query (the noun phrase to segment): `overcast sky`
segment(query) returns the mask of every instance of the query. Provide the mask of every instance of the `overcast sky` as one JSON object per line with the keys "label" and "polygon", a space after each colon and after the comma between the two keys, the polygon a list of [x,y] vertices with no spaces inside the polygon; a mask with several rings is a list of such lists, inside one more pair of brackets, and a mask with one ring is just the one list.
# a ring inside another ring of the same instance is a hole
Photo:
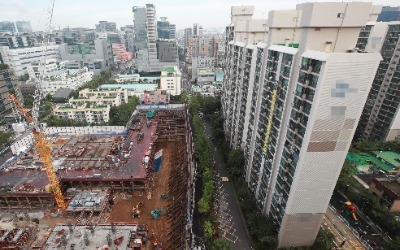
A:
{"label": "overcast sky", "polygon": [[[157,17],[168,17],[169,22],[177,24],[177,30],[189,27],[196,22],[205,27],[225,27],[230,21],[230,6],[251,5],[255,6],[254,18],[266,18],[269,10],[291,9],[295,9],[297,3],[308,2],[335,2],[335,0],[316,0],[312,1],[296,0],[190,0],[155,0],[151,1],[135,0],[56,0],[54,9],[52,26],[56,28],[75,27],[82,27],[95,28],[94,24],[101,20],[116,22],[118,28],[125,25],[129,25],[133,23],[132,6],[143,6],[147,3],[152,3],[156,5]],[[30,21],[34,30],[42,30],[46,22],[47,14],[43,14],[43,10],[47,5],[50,0],[0,0],[0,21],[10,21],[25,20]],[[400,0],[374,0],[373,2],[380,5],[399,6]]]}

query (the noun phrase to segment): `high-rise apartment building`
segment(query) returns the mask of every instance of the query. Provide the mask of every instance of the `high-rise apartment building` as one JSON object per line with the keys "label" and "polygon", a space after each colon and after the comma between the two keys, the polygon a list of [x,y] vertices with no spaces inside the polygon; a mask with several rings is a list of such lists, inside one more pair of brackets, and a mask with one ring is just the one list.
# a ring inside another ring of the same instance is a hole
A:
{"label": "high-rise apartment building", "polygon": [[18,33],[31,33],[32,31],[32,27],[30,21],[16,21],[16,23],[15,21],[16,27],[18,31]]}
{"label": "high-rise apartment building", "polygon": [[22,95],[19,88],[18,83],[13,77],[12,71],[4,64],[0,64],[0,125],[6,124],[10,125],[10,122],[15,122],[14,117],[12,114],[12,110],[14,106],[11,99],[8,98],[8,94],[12,94],[18,99],[22,102]]}
{"label": "high-rise apartment building", "polygon": [[[176,51],[176,55],[166,55],[167,52],[175,53],[173,49],[166,51],[161,52],[157,50],[158,42],[163,42],[164,44],[158,46],[163,46],[165,45],[164,41],[158,41],[157,35],[156,10],[155,5],[147,3],[145,7],[133,7],[134,21],[134,42],[136,46],[136,56],[137,68],[140,73],[141,71],[148,72],[160,72],[166,66],[173,66],[178,65],[177,49]],[[175,61],[171,61],[165,62],[164,59],[160,58],[159,55],[163,55],[163,58],[170,58],[174,57],[177,59]],[[171,48],[171,45],[166,47]]]}
{"label": "high-rise apartment building", "polygon": [[367,99],[355,136],[356,140],[370,140],[374,141],[389,140],[393,140],[400,135],[400,125],[399,120],[400,114],[399,110],[400,106],[400,64],[399,60],[400,56],[400,22],[384,22],[370,23],[360,32],[360,36],[358,40],[357,47],[368,52],[380,52],[383,58],[380,64]]}
{"label": "high-rise apartment building", "polygon": [[396,21],[400,21],[400,6],[397,7],[385,6],[382,9],[382,10],[378,17],[377,21],[380,22],[387,22]]}
{"label": "high-rise apartment building", "polygon": [[222,103],[225,120],[225,130],[232,147],[244,149],[246,159],[244,168],[245,178],[263,214],[268,215],[279,225],[278,248],[313,245],[343,164],[381,57],[378,53],[358,53],[355,49],[359,32],[367,22],[376,20],[381,8],[365,2],[351,2],[349,3],[306,3],[297,5],[296,10],[278,11],[270,11],[268,21],[252,19],[254,8],[249,6],[232,7],[232,23],[227,28],[226,64]]}

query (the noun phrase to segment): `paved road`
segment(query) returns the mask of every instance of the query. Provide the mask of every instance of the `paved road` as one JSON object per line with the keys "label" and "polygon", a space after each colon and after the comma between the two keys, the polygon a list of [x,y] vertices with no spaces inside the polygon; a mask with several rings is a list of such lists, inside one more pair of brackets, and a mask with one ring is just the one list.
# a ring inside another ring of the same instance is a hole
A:
{"label": "paved road", "polygon": [[332,232],[335,236],[334,243],[335,241],[336,246],[340,246],[341,243],[345,240],[345,244],[339,249],[354,249],[358,250],[365,249],[362,245],[354,235],[336,215],[329,207],[324,217],[323,222],[322,224],[325,229],[327,229]]}
{"label": "paved road", "polygon": [[[234,190],[233,184],[230,182],[222,182],[222,186],[226,195],[226,200],[228,204],[232,218],[234,229],[236,229],[235,234],[238,238],[235,242],[230,242],[233,249],[248,250],[252,249],[251,246],[251,241],[247,231],[246,225],[237,200]],[[229,175],[226,169],[221,155],[217,147],[211,139],[210,141],[214,149],[213,156],[218,172],[221,177]],[[206,120],[206,132],[210,139],[212,135],[210,124]]]}

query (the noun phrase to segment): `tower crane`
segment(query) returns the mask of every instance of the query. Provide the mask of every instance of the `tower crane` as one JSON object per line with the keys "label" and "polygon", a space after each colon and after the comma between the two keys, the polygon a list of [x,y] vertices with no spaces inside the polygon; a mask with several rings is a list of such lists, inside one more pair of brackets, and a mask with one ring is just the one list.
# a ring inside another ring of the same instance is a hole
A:
{"label": "tower crane", "polygon": [[50,36],[49,37],[54,6],[54,0],[50,0],[48,7],[48,17],[46,25],[46,29],[44,33],[45,37],[44,38],[45,43],[44,50],[44,55],[42,56],[40,65],[42,65],[42,73],[39,77],[39,82],[35,91],[33,106],[32,111],[32,117],[29,113],[28,110],[23,107],[16,97],[11,94],[7,94],[9,99],[13,100],[15,106],[18,110],[26,119],[29,122],[33,129],[32,131],[35,143],[35,146],[38,153],[40,159],[43,163],[50,185],[51,189],[53,192],[57,205],[59,209],[64,209],[66,206],[58,178],[54,169],[51,158],[51,150],[46,140],[46,136],[44,132],[41,128],[38,119],[39,109],[40,105],[40,101],[42,97],[41,88],[41,81],[42,81],[45,69],[45,64],[47,53],[47,46],[49,42]]}
{"label": "tower crane", "polygon": [[58,208],[63,209],[65,208],[65,203],[63,195],[61,190],[59,181],[53,166],[51,158],[51,150],[46,140],[46,136],[43,131],[40,127],[36,119],[33,118],[28,112],[20,103],[16,97],[11,94],[8,94],[8,98],[12,99],[16,107],[19,111],[33,127],[33,131],[32,131],[38,154],[45,168],[47,176],[57,204]]}

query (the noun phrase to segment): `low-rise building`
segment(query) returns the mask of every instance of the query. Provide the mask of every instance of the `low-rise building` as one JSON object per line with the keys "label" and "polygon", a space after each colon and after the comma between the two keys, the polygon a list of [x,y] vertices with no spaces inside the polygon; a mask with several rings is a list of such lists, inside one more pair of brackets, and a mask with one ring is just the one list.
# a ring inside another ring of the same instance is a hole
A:
{"label": "low-rise building", "polygon": [[79,92],[79,98],[73,98],[69,99],[69,103],[72,107],[89,106],[118,106],[125,103],[128,103],[128,93],[127,89],[123,89],[119,88],[119,89],[106,90],[102,90],[84,89]]}
{"label": "low-rise building", "polygon": [[139,82],[140,78],[140,75],[138,74],[118,74],[115,78],[115,79],[118,83],[131,82]]}
{"label": "low-rise building", "polygon": [[159,90],[155,91],[145,91],[143,95],[141,97],[141,103],[146,104],[168,104],[170,100],[170,94],[165,90]]}
{"label": "low-rise building", "polygon": [[65,118],[77,120],[82,121],[86,121],[89,123],[96,123],[96,124],[108,122],[109,118],[110,106],[104,106],[88,107],[83,106],[79,107],[58,107],[53,110],[54,115],[55,115],[60,118]]}
{"label": "low-rise building", "polygon": [[125,44],[123,43],[112,43],[112,50],[114,58],[114,63],[124,63],[130,60],[132,60],[133,56],[133,53],[126,50]]}
{"label": "low-rise building", "polygon": [[63,88],[69,88],[74,90],[81,86],[85,83],[91,80],[93,76],[93,72],[89,71],[86,67],[79,70],[65,70],[57,72],[53,72],[53,73],[46,76],[42,79],[40,83],[42,92],[45,94],[49,94],[53,95],[58,89]]}
{"label": "low-rise building", "polygon": [[198,84],[210,82],[214,82],[215,78],[215,73],[212,69],[206,68],[197,68],[197,82]]}
{"label": "low-rise building", "polygon": [[6,46],[0,46],[0,53],[4,64],[8,64],[16,77],[21,76],[28,73],[28,67],[31,63],[40,62],[41,58],[45,56],[48,59],[59,59],[59,45],[53,44],[55,43],[51,43],[45,46],[29,47],[10,48]]}
{"label": "low-rise building", "polygon": [[114,90],[118,89],[127,90],[128,97],[132,96],[136,96],[140,98],[144,93],[146,91],[154,91],[158,89],[158,84],[148,83],[135,83],[133,84],[104,84],[99,87],[99,90]]}
{"label": "low-rise building", "polygon": [[369,186],[369,192],[375,194],[383,201],[389,206],[389,211],[392,212],[400,212],[400,179],[398,179],[394,176],[390,176],[387,178],[379,178],[373,179]]}
{"label": "low-rise building", "polygon": [[161,90],[166,90],[169,94],[174,95],[180,95],[181,93],[181,73],[178,67],[179,66],[167,66],[169,67],[165,67],[163,71],[161,72],[160,87]]}

